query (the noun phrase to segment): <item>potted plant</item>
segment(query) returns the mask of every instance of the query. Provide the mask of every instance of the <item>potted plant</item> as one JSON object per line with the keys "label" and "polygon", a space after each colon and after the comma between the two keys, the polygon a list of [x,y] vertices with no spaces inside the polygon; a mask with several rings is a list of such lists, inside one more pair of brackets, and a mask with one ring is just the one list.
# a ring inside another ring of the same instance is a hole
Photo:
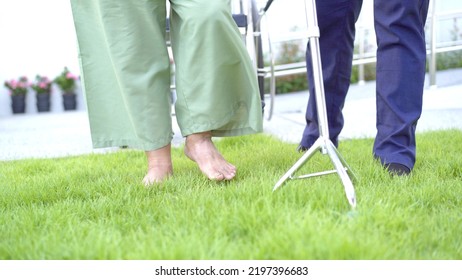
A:
{"label": "potted plant", "polygon": [[17,80],[13,79],[9,81],[4,81],[4,86],[9,89],[9,92],[11,97],[13,114],[24,113],[26,105],[25,98],[28,91],[29,83],[27,77],[23,76]]}
{"label": "potted plant", "polygon": [[61,74],[56,77],[53,81],[60,89],[62,93],[64,109],[67,110],[76,110],[76,95],[75,91],[77,84],[78,77],[69,71],[69,70],[66,66]]}
{"label": "potted plant", "polygon": [[47,78],[49,77],[37,75],[34,83],[31,84],[31,88],[36,92],[37,108],[38,112],[45,112],[50,111],[50,101],[51,89],[52,81]]}

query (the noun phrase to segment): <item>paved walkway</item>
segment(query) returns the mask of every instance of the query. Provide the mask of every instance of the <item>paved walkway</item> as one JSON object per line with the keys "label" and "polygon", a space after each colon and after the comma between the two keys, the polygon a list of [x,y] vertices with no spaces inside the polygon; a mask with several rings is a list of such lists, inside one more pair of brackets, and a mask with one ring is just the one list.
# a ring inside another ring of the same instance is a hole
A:
{"label": "paved walkway", "polygon": [[[437,76],[438,87],[432,88],[428,86],[428,80],[424,90],[423,111],[417,126],[417,132],[455,128],[462,130],[462,68],[457,70],[443,71],[439,72]],[[373,82],[368,82],[363,85],[352,85],[349,91],[344,109],[345,126],[340,135],[340,139],[371,137],[375,137],[376,131],[375,123],[376,121],[376,114],[375,81]],[[275,135],[282,140],[291,143],[299,143],[305,124],[304,114],[309,95],[308,91],[298,93],[286,94],[276,96],[273,116],[271,120],[265,122],[265,132]]]}
{"label": "paved walkway", "polygon": [[[110,151],[114,149],[92,149],[87,115],[85,111],[78,111],[74,112],[48,113],[17,115],[0,118],[0,161],[30,158],[50,158]],[[462,129],[462,69],[438,72],[437,81],[439,86],[435,88],[425,87],[423,113],[418,125],[417,132],[453,128]],[[344,109],[345,125],[340,138],[375,137],[375,82],[370,82],[363,85],[355,85],[351,86],[347,101]],[[264,122],[264,131],[290,143],[298,143],[304,127],[304,116],[305,108],[308,98],[308,92],[277,95],[272,119]],[[183,144],[183,139],[174,120],[174,135],[173,146],[179,146]]]}

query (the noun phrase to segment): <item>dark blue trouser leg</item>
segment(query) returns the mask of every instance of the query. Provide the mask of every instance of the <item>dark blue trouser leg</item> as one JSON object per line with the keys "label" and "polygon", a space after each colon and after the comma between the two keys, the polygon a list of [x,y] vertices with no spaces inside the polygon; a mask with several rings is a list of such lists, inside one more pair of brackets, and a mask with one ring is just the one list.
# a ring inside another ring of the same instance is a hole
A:
{"label": "dark blue trouser leg", "polygon": [[380,159],[383,164],[392,163],[400,163],[412,169],[415,162],[416,152],[415,129],[422,110],[422,100],[425,75],[426,51],[425,46],[424,29],[428,8],[428,0],[374,0],[374,15],[378,46],[377,55],[377,101],[377,133],[373,149],[374,156]]}
{"label": "dark blue trouser leg", "polygon": [[[343,127],[343,119],[342,110],[350,82],[354,44],[355,28],[355,24],[362,6],[362,0],[318,0],[316,3],[318,23],[320,30],[320,36],[319,40],[320,44],[326,104],[329,126],[329,136],[334,145],[338,146],[338,137]],[[306,55],[309,86],[310,95],[306,112],[306,125],[300,145],[305,148],[309,148],[319,136],[318,121],[315,99],[310,48],[308,45]]]}

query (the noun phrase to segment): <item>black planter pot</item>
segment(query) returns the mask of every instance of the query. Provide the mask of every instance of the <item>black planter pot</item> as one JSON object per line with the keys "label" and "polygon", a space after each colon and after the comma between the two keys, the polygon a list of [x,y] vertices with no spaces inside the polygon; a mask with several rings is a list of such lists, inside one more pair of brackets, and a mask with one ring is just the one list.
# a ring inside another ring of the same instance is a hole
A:
{"label": "black planter pot", "polygon": [[13,114],[17,114],[24,113],[25,111],[26,104],[25,101],[25,95],[14,95],[16,96],[11,96],[11,102]]}
{"label": "black planter pot", "polygon": [[66,111],[71,110],[75,110],[76,108],[76,95],[74,94],[63,94],[63,100],[64,110]]}
{"label": "black planter pot", "polygon": [[50,111],[50,94],[42,93],[44,94],[38,94],[36,95],[37,101],[37,108],[38,112],[46,112]]}

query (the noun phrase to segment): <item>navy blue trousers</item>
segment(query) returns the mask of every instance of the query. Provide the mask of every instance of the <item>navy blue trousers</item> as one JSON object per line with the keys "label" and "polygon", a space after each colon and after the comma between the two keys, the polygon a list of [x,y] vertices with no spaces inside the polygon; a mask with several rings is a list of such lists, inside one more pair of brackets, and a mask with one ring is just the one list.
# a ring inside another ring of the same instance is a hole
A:
{"label": "navy blue trousers", "polygon": [[[373,148],[373,155],[380,160],[382,164],[393,163],[400,163],[412,169],[415,163],[416,151],[415,129],[422,110],[422,101],[425,76],[426,54],[424,28],[428,10],[429,0],[374,0],[374,23],[377,40],[376,101],[377,119],[376,125],[377,131]],[[342,111],[350,83],[354,45],[355,29],[355,23],[358,18],[362,4],[362,0],[318,0],[316,3],[320,36],[319,40],[320,44],[326,103],[329,126],[329,135],[334,145],[338,146],[338,137],[344,125]],[[319,136],[317,111],[316,109],[310,49],[308,45],[306,56],[310,95],[306,112],[306,125],[300,145],[306,148],[310,147]]]}

